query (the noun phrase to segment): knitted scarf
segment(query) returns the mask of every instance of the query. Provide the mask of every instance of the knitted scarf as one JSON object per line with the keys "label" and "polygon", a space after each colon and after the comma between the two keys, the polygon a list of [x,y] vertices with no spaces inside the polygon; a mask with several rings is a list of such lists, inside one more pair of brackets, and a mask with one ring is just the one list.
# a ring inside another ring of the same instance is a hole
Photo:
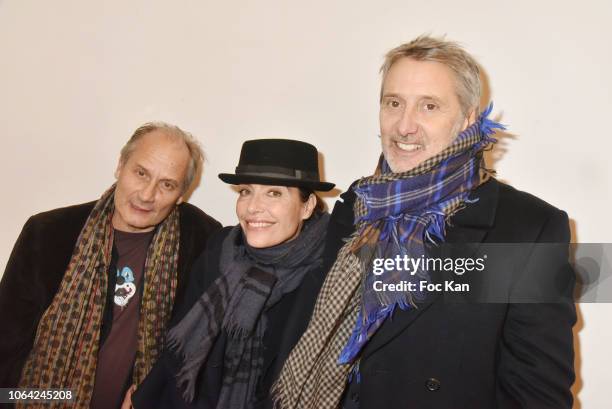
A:
{"label": "knitted scarf", "polygon": [[228,336],[224,354],[224,363],[222,387],[216,408],[229,409],[251,408],[263,364],[263,338],[267,325],[265,311],[278,302],[283,295],[297,289],[306,272],[321,264],[325,233],[329,218],[327,212],[313,215],[305,224],[300,234],[293,240],[273,247],[257,249],[247,245],[239,225],[233,228],[223,242],[220,264],[222,274],[205,292],[179,324],[170,330],[167,338],[169,350],[175,354],[181,368],[177,376],[177,384],[185,401],[192,402],[195,398],[197,378],[210,353],[215,342],[224,331]]}
{"label": "knitted scarf", "polygon": [[[19,386],[25,388],[68,388],[75,397],[71,407],[84,409],[89,407],[94,385],[101,325],[106,299],[109,265],[111,261],[113,242],[114,184],[96,203],[78,237],[72,256],[54,299],[40,320],[33,346],[22,372]],[[138,343],[132,378],[132,383],[139,384],[150,370],[160,353],[167,323],[170,317],[176,288],[179,241],[179,215],[176,207],[157,228],[147,253],[144,271],[144,290],[142,296],[138,329]],[[65,406],[65,401],[51,403],[28,404],[27,408],[59,408]],[[23,402],[17,408],[26,406]]]}
{"label": "knitted scarf", "polygon": [[274,399],[280,408],[334,408],[338,406],[349,374],[357,363],[362,349],[398,305],[402,309],[413,308],[425,295],[399,292],[375,292],[372,287],[374,279],[392,283],[428,279],[427,271],[420,270],[412,277],[408,271],[387,271],[376,277],[372,273],[372,261],[374,257],[393,258],[397,255],[415,257],[423,256],[425,240],[444,240],[447,220],[469,201],[468,195],[480,182],[479,170],[482,164],[482,150],[496,139],[489,137],[498,129],[506,129],[501,125],[487,118],[492,109],[492,103],[469,128],[460,133],[449,147],[407,172],[391,173],[386,162],[382,162],[381,173],[358,181],[355,188],[357,199],[354,206],[356,232],[340,250],[319,294],[309,326],[285,363],[273,390]]}

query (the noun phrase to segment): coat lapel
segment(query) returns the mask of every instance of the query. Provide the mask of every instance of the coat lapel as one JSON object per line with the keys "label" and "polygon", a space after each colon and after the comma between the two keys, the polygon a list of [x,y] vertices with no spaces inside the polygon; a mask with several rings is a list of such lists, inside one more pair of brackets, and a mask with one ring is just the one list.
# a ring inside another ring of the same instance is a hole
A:
{"label": "coat lapel", "polygon": [[[445,243],[450,246],[429,247],[429,257],[451,257],[456,256],[469,257],[477,251],[480,243],[484,241],[489,230],[494,226],[498,195],[499,184],[495,179],[491,179],[476,189],[469,198],[478,200],[466,207],[451,218],[447,231]],[[399,335],[405,330],[418,318],[422,316],[435,301],[439,299],[442,293],[436,292],[429,294],[428,298],[415,309],[403,310],[397,308],[391,318],[387,319],[363,350],[363,354],[361,359],[365,359]],[[447,276],[440,274],[432,274],[431,282],[442,282]],[[454,244],[461,244],[461,246],[453,245]]]}

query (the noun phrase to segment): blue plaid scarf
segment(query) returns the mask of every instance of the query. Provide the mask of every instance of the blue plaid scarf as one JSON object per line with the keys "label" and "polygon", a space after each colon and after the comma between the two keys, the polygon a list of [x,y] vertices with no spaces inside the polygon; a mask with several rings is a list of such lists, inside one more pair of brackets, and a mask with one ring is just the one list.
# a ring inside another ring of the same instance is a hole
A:
{"label": "blue plaid scarf", "polygon": [[359,237],[354,249],[361,262],[363,272],[361,306],[353,331],[338,360],[340,364],[351,363],[368,341],[398,305],[403,311],[414,306],[425,298],[425,294],[415,291],[377,291],[373,290],[374,280],[386,283],[415,283],[417,289],[420,281],[428,281],[430,274],[423,268],[417,268],[414,272],[402,265],[399,269],[384,270],[379,276],[373,273],[373,259],[419,258],[425,255],[425,242],[444,242],[446,223],[450,217],[470,202],[469,193],[481,183],[482,150],[488,145],[497,141],[490,136],[498,129],[506,129],[502,125],[487,118],[493,108],[491,103],[474,123],[459,134],[448,148],[409,171],[401,173],[392,173],[386,161],[381,160],[380,174],[360,179],[354,188],[357,198],[355,205],[355,223]]}

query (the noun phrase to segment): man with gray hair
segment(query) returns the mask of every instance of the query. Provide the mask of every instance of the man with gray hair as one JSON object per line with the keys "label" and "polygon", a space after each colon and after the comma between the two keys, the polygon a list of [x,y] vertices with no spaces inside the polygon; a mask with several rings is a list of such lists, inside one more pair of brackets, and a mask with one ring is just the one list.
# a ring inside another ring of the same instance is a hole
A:
{"label": "man with gray hair", "polygon": [[[571,386],[574,380],[572,327],[576,319],[572,296],[574,273],[568,262],[569,227],[566,213],[535,197],[497,181],[483,164],[483,150],[496,141],[491,136],[503,126],[487,118],[493,106],[479,112],[481,90],[478,63],[456,43],[423,35],[388,52],[383,65],[379,115],[382,152],[375,174],[357,180],[335,205],[328,232],[324,265],[329,271],[321,288],[308,328],[286,362],[273,391],[280,408],[430,408],[434,409],[483,408],[572,408]],[[463,275],[469,263],[473,272]],[[482,255],[483,247],[493,252]]]}
{"label": "man with gray hair", "polygon": [[[160,122],[146,124],[137,129],[122,150],[115,174],[117,182],[96,201],[49,211],[31,217],[24,226],[11,255],[0,285],[0,387],[70,389],[76,408],[118,408],[128,387],[144,379],[161,352],[163,339],[176,300],[182,297],[193,278],[188,276],[195,259],[203,250],[209,236],[221,227],[219,223],[196,207],[182,201],[201,168],[204,155],[196,140],[188,133],[175,126]],[[54,401],[50,407],[63,407],[66,402]],[[25,402],[17,402],[17,407],[26,406]]]}

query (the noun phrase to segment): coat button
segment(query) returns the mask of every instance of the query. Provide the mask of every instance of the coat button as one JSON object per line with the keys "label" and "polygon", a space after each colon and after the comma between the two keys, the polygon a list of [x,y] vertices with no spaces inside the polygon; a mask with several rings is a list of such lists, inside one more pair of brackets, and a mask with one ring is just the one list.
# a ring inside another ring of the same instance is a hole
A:
{"label": "coat button", "polygon": [[432,391],[436,391],[440,389],[441,385],[440,381],[434,378],[430,378],[426,381],[425,385],[428,390],[434,392]]}

